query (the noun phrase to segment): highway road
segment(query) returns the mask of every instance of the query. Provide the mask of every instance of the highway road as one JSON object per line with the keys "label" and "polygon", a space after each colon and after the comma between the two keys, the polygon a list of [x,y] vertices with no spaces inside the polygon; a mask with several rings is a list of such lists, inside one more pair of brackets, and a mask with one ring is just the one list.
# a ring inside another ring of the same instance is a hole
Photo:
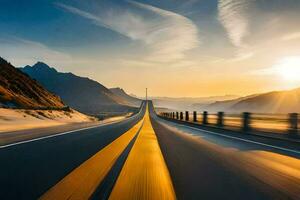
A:
{"label": "highway road", "polygon": [[0,193],[1,199],[142,199],[239,199],[300,199],[300,146],[255,136],[226,134],[221,132],[211,131],[172,122],[156,117],[151,103],[143,105],[140,113],[133,117],[124,121],[99,127],[79,131],[7,147],[0,149]]}
{"label": "highway road", "polygon": [[96,128],[87,129],[71,133],[43,139],[4,148],[0,148],[0,199],[36,199],[44,193],[70,172],[82,163],[109,144],[129,129],[143,117],[145,110],[145,106],[143,106],[141,112],[137,115],[124,121],[103,126]]}

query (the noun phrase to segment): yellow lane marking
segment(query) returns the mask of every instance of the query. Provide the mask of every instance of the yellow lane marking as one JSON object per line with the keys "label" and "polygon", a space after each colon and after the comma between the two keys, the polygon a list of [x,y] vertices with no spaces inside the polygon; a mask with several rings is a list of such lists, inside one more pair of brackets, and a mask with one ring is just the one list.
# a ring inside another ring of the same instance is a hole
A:
{"label": "yellow lane marking", "polygon": [[134,137],[142,125],[143,121],[141,119],[138,123],[125,133],[104,148],[82,164],[74,170],[44,194],[39,199],[59,200],[72,199],[89,199],[98,186],[103,180],[118,158],[123,151]]}
{"label": "yellow lane marking", "polygon": [[135,142],[123,167],[115,185],[111,194],[109,200],[168,200],[176,199],[176,197],[170,176],[162,154],[154,131],[150,121],[148,107],[147,105],[147,111],[145,117],[144,124]]}

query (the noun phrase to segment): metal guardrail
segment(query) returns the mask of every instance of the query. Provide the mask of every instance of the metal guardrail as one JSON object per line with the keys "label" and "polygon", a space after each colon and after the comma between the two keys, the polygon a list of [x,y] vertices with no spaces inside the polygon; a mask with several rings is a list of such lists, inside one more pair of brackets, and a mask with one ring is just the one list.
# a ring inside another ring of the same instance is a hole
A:
{"label": "metal guardrail", "polygon": [[205,111],[201,113],[195,111],[191,112],[187,111],[178,111],[176,112],[163,112],[158,114],[164,117],[175,119],[183,121],[187,121],[200,124],[225,128],[235,130],[241,130],[245,132],[253,131],[254,130],[273,133],[284,134],[297,135],[299,132],[300,124],[299,113],[281,114],[265,114],[253,113],[245,112],[241,114],[228,114],[223,112],[213,113],[209,113]]}

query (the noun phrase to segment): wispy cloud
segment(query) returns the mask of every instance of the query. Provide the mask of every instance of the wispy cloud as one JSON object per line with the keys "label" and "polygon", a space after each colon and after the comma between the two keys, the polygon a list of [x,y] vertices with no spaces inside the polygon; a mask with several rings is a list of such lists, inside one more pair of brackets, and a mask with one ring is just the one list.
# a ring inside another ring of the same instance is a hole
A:
{"label": "wispy cloud", "polygon": [[219,18],[220,21],[226,30],[231,41],[235,46],[239,47],[244,46],[243,40],[248,33],[249,26],[249,22],[248,20],[246,11],[249,4],[252,0],[219,0],[218,4]]}
{"label": "wispy cloud", "polygon": [[177,61],[185,58],[185,52],[198,46],[200,42],[196,25],[189,19],[176,13],[158,8],[147,4],[140,3],[133,1],[128,1],[129,3],[138,8],[152,12],[156,16],[151,19],[142,16],[137,13],[126,10],[121,11],[112,9],[109,11],[100,14],[86,11],[64,4],[56,4],[70,12],[78,15],[90,20],[97,25],[103,27],[107,28],[125,36],[135,41],[140,41],[148,47],[151,51],[143,58],[148,61],[164,63]]}

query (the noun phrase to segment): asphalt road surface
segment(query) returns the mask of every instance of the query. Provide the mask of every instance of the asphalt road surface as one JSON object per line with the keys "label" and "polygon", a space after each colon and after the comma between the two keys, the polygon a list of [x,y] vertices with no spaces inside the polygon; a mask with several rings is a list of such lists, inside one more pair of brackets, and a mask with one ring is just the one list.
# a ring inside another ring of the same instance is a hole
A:
{"label": "asphalt road surface", "polygon": [[108,125],[35,141],[0,149],[0,193],[1,199],[144,199],[188,199],[240,199],[244,200],[269,199],[300,199],[300,147],[257,137],[244,135],[235,136],[213,131],[204,130],[168,121],[155,116],[151,101],[148,106],[144,105],[140,113],[133,117],[124,121]]}
{"label": "asphalt road surface", "polygon": [[145,104],[140,113],[133,117],[124,121],[103,126],[96,128],[88,129],[54,137],[44,139],[0,149],[0,199],[8,200],[15,199],[36,199],[48,190],[52,186],[78,166],[97,152],[109,144],[129,129],[143,117],[145,110]]}

